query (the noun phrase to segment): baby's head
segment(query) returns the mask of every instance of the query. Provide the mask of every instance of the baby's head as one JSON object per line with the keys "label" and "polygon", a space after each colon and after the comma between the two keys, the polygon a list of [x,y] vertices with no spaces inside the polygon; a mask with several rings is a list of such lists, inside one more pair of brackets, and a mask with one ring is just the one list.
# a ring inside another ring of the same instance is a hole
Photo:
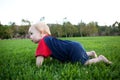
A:
{"label": "baby's head", "polygon": [[29,28],[29,32],[30,38],[34,43],[38,43],[40,40],[42,38],[46,35],[51,35],[50,29],[49,29],[48,25],[44,24],[46,23],[38,22],[40,23],[37,23],[33,25]]}

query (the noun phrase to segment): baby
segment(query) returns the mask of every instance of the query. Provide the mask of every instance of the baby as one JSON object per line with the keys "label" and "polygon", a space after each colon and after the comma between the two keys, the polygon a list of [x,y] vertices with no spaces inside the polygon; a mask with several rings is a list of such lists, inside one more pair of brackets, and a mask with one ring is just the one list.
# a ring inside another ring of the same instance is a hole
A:
{"label": "baby", "polygon": [[[111,63],[105,56],[101,55],[97,57],[96,53],[95,52],[95,51],[86,52],[80,43],[66,40],[61,40],[51,36],[51,33],[49,27],[44,23],[40,22],[40,23],[35,24],[30,27],[29,30],[30,39],[35,43],[38,43],[38,46],[36,50],[36,64],[39,68],[41,66],[44,60],[44,58],[51,57],[56,59],[62,62],[67,62],[69,61],[73,63],[76,62],[81,62],[81,64],[86,65],[88,65],[94,63],[100,62],[102,61],[106,63],[111,64]],[[90,56],[94,57],[91,59],[88,57]]]}

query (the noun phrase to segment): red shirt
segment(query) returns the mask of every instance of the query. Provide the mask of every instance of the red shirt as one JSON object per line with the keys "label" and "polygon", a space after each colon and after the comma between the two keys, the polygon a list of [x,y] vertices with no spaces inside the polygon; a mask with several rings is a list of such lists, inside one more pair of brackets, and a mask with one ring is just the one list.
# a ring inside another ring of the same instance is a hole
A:
{"label": "red shirt", "polygon": [[[51,55],[51,51],[47,45],[46,44],[44,40],[44,37],[43,37],[38,44],[38,46],[36,50],[36,57],[39,56],[49,57]],[[46,37],[46,36],[45,35],[45,37]]]}

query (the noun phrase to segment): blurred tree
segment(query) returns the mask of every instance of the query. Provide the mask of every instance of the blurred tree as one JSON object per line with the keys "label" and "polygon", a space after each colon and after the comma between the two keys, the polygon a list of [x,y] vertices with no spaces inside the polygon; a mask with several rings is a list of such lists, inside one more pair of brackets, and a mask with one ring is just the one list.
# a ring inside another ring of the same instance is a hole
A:
{"label": "blurred tree", "polygon": [[95,36],[98,32],[97,23],[95,22],[91,22],[87,24],[86,30],[87,36]]}
{"label": "blurred tree", "polygon": [[77,28],[69,22],[65,22],[63,25],[63,30],[65,33],[66,37],[74,37],[72,36],[76,33],[74,32],[77,32]]}
{"label": "blurred tree", "polygon": [[12,38],[13,34],[13,31],[10,26],[4,25],[2,26],[0,26],[0,39],[5,39]]}
{"label": "blurred tree", "polygon": [[23,25],[29,25],[30,27],[31,23],[29,20],[22,19],[21,22],[22,20]]}
{"label": "blurred tree", "polygon": [[120,35],[120,22],[117,22],[117,21],[112,25],[113,29],[113,32],[119,35]]}
{"label": "blurred tree", "polygon": [[63,34],[62,27],[60,24],[52,24],[51,23],[50,30],[53,36],[60,37],[62,37]]}
{"label": "blurred tree", "polygon": [[78,30],[81,37],[84,35],[84,29],[86,25],[85,23],[81,21],[82,22],[78,23]]}

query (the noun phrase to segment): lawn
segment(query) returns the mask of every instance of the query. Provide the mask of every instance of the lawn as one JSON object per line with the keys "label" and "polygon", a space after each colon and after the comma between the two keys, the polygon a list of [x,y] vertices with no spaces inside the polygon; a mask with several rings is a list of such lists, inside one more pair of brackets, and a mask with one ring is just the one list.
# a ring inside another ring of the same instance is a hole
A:
{"label": "lawn", "polygon": [[88,66],[84,66],[79,63],[73,63],[75,64],[69,63],[62,63],[56,60],[52,60],[49,58],[45,59],[45,62],[44,62],[42,67],[38,68],[35,65],[35,51],[37,46],[38,45],[31,42],[31,41],[27,39],[7,40],[0,40],[0,80],[120,80],[120,36],[113,37],[112,36],[108,37],[83,37],[65,38],[59,38],[65,40],[70,40],[79,42],[83,45],[86,50],[86,51],[95,50],[99,56],[101,54],[106,56],[107,58],[113,62],[113,64],[112,65],[108,65],[102,62],[101,63],[93,64]]}

